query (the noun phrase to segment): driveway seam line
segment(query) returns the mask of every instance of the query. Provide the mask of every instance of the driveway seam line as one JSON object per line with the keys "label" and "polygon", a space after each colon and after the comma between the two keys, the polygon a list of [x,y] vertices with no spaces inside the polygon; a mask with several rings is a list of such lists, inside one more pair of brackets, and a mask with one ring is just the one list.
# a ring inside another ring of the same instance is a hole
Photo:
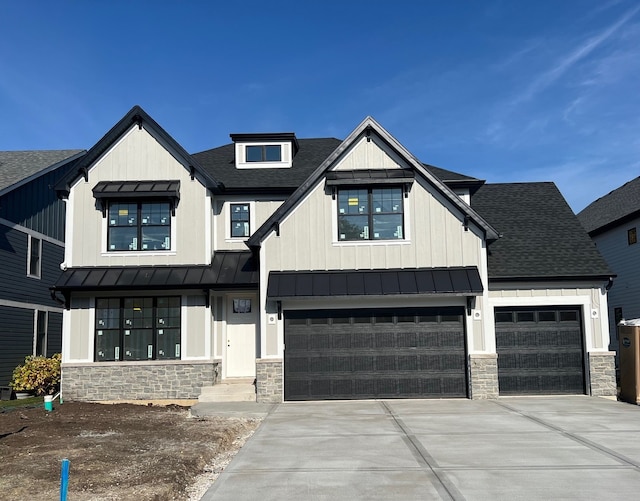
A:
{"label": "driveway seam line", "polygon": [[520,415],[528,419],[560,434],[591,449],[604,454],[623,464],[626,464],[640,471],[640,464],[625,456],[617,453],[606,447],[600,445],[585,438],[567,431],[557,426],[547,422],[542,419],[532,416],[524,412],[498,401],[494,401],[495,404]]}
{"label": "driveway seam line", "polygon": [[444,500],[442,489],[451,500],[464,501],[465,497],[457,489],[440,468],[435,460],[419,441],[409,428],[395,412],[391,408],[385,401],[379,401],[386,413],[391,416],[400,430],[404,435],[408,443],[414,451],[414,457],[417,453],[418,458],[421,458],[424,463],[433,474],[438,483],[433,485]]}

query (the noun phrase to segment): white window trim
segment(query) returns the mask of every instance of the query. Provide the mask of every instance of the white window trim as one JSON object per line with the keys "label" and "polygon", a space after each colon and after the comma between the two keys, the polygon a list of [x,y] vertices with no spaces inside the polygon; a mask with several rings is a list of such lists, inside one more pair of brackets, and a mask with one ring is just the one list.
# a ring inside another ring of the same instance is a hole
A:
{"label": "white window trim", "polygon": [[[243,242],[252,236],[256,228],[255,223],[255,201],[233,200],[225,200],[222,212],[225,222],[225,242]],[[231,205],[249,205],[249,236],[245,237],[231,237]]]}
{"label": "white window trim", "polygon": [[[101,257],[114,256],[130,256],[134,257],[147,256],[156,256],[160,255],[165,256],[177,255],[177,233],[176,226],[177,216],[172,214],[171,219],[170,240],[171,238],[171,249],[165,250],[143,251],[128,251],[124,250],[120,251],[110,251],[107,249],[108,243],[108,216],[102,218],[102,232]],[[171,212],[177,212],[177,207]]]}
{"label": "white window trim", "polygon": [[[27,259],[26,273],[28,277],[40,280],[42,273],[42,239],[41,239],[30,234],[28,234]],[[37,273],[35,274],[31,274],[31,252],[34,238],[38,238],[39,253],[38,251],[39,260],[38,258]]]}
{"label": "white window trim", "polygon": [[[290,168],[292,165],[292,145],[290,141],[259,141],[257,142],[241,142],[235,143],[235,149],[236,167],[239,169],[266,168]],[[281,146],[281,161],[246,162],[246,146]]]}
{"label": "white window trim", "polygon": [[338,240],[338,197],[336,196],[335,200],[331,200],[332,220],[332,246],[338,247],[347,246],[378,246],[401,245],[406,245],[411,244],[411,229],[410,209],[411,191],[408,197],[403,194],[403,226],[404,238],[400,239],[378,240]]}

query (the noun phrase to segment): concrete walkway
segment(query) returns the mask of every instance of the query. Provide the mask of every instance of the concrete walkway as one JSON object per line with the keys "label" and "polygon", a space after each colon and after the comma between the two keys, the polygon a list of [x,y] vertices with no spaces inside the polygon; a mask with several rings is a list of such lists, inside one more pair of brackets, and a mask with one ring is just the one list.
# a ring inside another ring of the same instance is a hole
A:
{"label": "concrete walkway", "polygon": [[640,408],[629,404],[588,396],[505,398],[492,401],[452,400],[405,400],[287,403],[260,410],[268,415],[260,427],[204,496],[202,500],[257,501],[280,500],[484,500],[630,500],[640,498]]}

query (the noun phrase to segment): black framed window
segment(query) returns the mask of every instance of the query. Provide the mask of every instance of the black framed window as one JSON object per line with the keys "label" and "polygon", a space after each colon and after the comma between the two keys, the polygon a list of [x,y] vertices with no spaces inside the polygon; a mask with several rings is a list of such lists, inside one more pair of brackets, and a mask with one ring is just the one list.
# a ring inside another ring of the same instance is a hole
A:
{"label": "black framed window", "polygon": [[338,190],[338,241],[375,240],[395,240],[404,238],[403,191],[402,187],[364,187],[360,188],[344,188]]}
{"label": "black framed window", "polygon": [[41,239],[29,235],[29,239],[28,270],[28,275],[32,277],[40,278],[41,274],[41,263],[42,243]]}
{"label": "black framed window", "polygon": [[246,162],[280,162],[282,157],[281,145],[246,145]]}
{"label": "black framed window", "polygon": [[35,344],[35,356],[46,356],[47,352],[47,321],[48,315],[46,311],[42,311],[38,310],[36,313]]}
{"label": "black framed window", "polygon": [[96,302],[95,361],[121,361],[171,359],[181,359],[181,298],[166,297],[97,298]]}
{"label": "black framed window", "polygon": [[628,245],[632,245],[637,243],[637,231],[636,227],[634,227],[628,230]]}
{"label": "black framed window", "polygon": [[231,220],[231,237],[250,237],[250,208],[249,204],[230,204]]}
{"label": "black framed window", "polygon": [[108,251],[154,251],[171,249],[171,203],[167,201],[151,201],[149,202],[113,202],[109,204],[108,225],[108,238],[107,247]]}

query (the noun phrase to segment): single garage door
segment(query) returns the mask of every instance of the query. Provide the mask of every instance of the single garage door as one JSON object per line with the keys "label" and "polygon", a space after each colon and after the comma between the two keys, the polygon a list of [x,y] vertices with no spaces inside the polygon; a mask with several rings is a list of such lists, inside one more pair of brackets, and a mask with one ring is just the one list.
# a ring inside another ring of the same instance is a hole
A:
{"label": "single garage door", "polygon": [[413,308],[402,309],[285,311],[285,355],[284,360],[285,400],[367,399],[374,398],[464,397],[467,393],[465,353],[465,340],[462,308],[419,309]]}
{"label": "single garage door", "polygon": [[538,394],[585,394],[585,382],[583,342],[583,334],[581,322],[581,311],[579,307],[566,308],[547,307],[537,309],[529,308],[523,309],[497,308],[495,312],[499,387],[500,395]]}

